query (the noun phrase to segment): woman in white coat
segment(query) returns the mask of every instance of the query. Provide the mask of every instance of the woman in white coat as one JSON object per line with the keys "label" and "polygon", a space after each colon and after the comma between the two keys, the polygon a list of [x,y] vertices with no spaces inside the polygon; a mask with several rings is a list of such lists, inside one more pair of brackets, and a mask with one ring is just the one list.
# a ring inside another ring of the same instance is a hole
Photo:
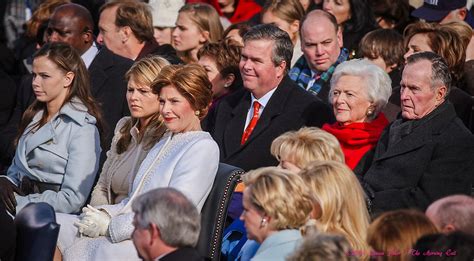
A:
{"label": "woman in white coat", "polygon": [[[153,85],[154,92],[159,94],[160,113],[168,130],[163,137],[150,151],[142,163],[134,180],[128,197],[117,204],[85,208],[83,213],[79,218],[68,215],[58,215],[58,221],[61,225],[58,246],[65,260],[140,260],[131,240],[133,215],[131,208],[131,202],[139,195],[154,188],[163,187],[173,187],[182,192],[201,210],[212,186],[217,171],[219,159],[219,151],[217,145],[209,134],[201,130],[200,120],[206,115],[212,97],[211,84],[204,69],[197,65],[192,64],[184,66],[165,66]],[[76,222],[76,228],[72,226],[71,220]]]}
{"label": "woman in white coat", "polygon": [[79,54],[69,44],[59,43],[45,44],[34,56],[33,65],[33,89],[36,99],[26,111],[20,124],[18,142],[14,159],[5,176],[0,177],[0,197],[8,211],[13,214],[31,202],[45,202],[53,206],[56,212],[67,213],[77,213],[85,203],[90,193],[98,167],[99,157],[101,150],[100,146],[101,118],[97,104],[92,97],[90,91],[90,83],[87,70]]}

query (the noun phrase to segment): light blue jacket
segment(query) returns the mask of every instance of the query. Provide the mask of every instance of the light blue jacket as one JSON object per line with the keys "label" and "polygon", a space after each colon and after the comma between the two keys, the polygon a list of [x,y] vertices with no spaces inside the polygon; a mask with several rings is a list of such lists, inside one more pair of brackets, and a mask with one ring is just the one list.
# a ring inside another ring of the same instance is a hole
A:
{"label": "light blue jacket", "polygon": [[298,244],[302,238],[301,234],[299,230],[291,229],[282,230],[272,234],[263,241],[261,245],[258,249],[254,257],[249,260],[254,261],[263,261],[268,260],[277,261],[281,260],[282,261],[286,260],[287,256],[294,252]]}
{"label": "light blue jacket", "polygon": [[42,118],[42,112],[37,113],[20,138],[13,161],[7,172],[7,178],[19,187],[23,175],[37,181],[61,185],[59,192],[48,190],[41,193],[24,196],[16,195],[17,207],[17,212],[30,202],[46,202],[53,206],[57,212],[66,213],[78,212],[86,201],[91,191],[98,167],[101,149],[100,140],[95,118],[88,113],[86,108],[78,99],[74,99],[70,102],[65,104],[51,120],[35,131],[29,131],[34,124]]}

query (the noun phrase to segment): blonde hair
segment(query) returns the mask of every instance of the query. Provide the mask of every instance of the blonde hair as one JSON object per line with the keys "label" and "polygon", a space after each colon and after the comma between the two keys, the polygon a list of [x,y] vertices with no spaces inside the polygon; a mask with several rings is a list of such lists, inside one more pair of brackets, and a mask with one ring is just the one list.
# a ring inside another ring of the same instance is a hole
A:
{"label": "blonde hair", "polygon": [[[151,86],[156,77],[158,76],[162,68],[170,64],[167,60],[158,56],[149,56],[141,59],[133,64],[126,74],[125,77],[128,82],[133,79],[136,84],[147,86]],[[149,122],[148,126],[143,126],[145,131],[141,132],[139,143],[145,132],[151,131],[150,137],[146,142],[144,149],[149,150],[162,136],[165,132],[166,128],[160,118],[159,111],[157,111]],[[120,130],[121,136],[117,142],[116,150],[117,154],[121,154],[127,150],[132,138],[130,132],[131,128],[140,120],[136,118],[131,118]]]}
{"label": "blonde hair", "polygon": [[270,217],[271,217],[270,224],[275,230],[292,229],[297,229],[304,225],[307,221],[312,208],[312,199],[309,192],[302,179],[297,175],[277,167],[264,167],[249,172],[243,176],[243,181],[246,187],[252,205],[259,211]]}
{"label": "blonde hair", "polygon": [[[207,42],[213,43],[217,42],[222,39],[224,29],[220,21],[219,15],[215,8],[208,4],[202,3],[193,3],[184,5],[179,11],[179,13],[189,13],[189,19],[196,24],[201,32],[208,32],[209,34]],[[188,62],[193,61],[194,58],[191,57],[189,52],[183,52],[183,61]]]}
{"label": "blonde hair", "polygon": [[438,26],[441,28],[448,28],[453,30],[457,32],[461,38],[466,50],[471,40],[473,35],[473,31],[470,25],[463,21],[453,21],[445,24],[439,24]]}
{"label": "blonde hair", "polygon": [[[385,260],[410,260],[410,256],[408,252],[418,240],[420,238],[425,235],[438,233],[436,226],[422,213],[418,211],[405,209],[387,212],[384,213],[375,219],[369,226],[367,236],[367,242],[376,252],[384,252]],[[389,251],[399,251],[402,255],[392,256],[387,255]]]}
{"label": "blonde hair", "polygon": [[369,214],[367,209],[363,190],[354,174],[345,164],[334,161],[315,161],[309,165],[299,173],[310,190],[321,209],[321,216],[317,219],[318,223],[317,226],[319,230],[323,232],[338,233],[344,235],[348,240],[354,250],[367,252],[368,246],[365,240],[367,230],[369,223]]}
{"label": "blonde hair", "polygon": [[[264,5],[261,12],[262,16],[266,12],[271,12],[275,16],[290,24],[290,25],[296,21],[300,22],[305,15],[305,11],[299,0],[269,0]],[[293,39],[293,35],[289,37]]]}
{"label": "blonde hair", "polygon": [[335,136],[327,132],[315,127],[304,127],[296,131],[290,131],[283,134],[278,137],[272,142],[270,150],[272,155],[279,160],[284,159],[289,161],[301,169],[303,168],[313,161],[318,160],[332,160],[344,163],[344,156],[340,144]]}

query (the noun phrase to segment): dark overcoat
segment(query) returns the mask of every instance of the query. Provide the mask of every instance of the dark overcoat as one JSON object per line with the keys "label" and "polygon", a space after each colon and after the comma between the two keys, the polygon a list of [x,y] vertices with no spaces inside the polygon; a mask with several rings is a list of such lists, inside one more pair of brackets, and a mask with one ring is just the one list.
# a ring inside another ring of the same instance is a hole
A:
{"label": "dark overcoat", "polygon": [[372,155],[366,158],[367,170],[363,175],[364,166],[357,166],[363,173],[357,173],[367,194],[372,198],[372,209],[374,213],[379,212],[404,208],[416,208],[424,211],[433,201],[446,196],[456,194],[470,194],[474,173],[474,137],[457,116],[453,106],[450,102],[445,102],[432,112],[433,116],[429,117],[418,126],[401,134],[401,141],[389,146],[389,139],[392,134],[390,125],[385,129]]}

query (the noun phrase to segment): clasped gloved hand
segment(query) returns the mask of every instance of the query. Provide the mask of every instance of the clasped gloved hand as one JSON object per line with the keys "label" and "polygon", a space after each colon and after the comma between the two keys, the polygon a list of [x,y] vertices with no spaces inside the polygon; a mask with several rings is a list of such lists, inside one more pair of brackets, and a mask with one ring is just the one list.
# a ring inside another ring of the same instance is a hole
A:
{"label": "clasped gloved hand", "polygon": [[106,235],[111,219],[110,215],[103,211],[101,211],[89,205],[83,208],[83,212],[80,216],[81,220],[73,224],[78,228],[79,233],[87,236],[93,238]]}

